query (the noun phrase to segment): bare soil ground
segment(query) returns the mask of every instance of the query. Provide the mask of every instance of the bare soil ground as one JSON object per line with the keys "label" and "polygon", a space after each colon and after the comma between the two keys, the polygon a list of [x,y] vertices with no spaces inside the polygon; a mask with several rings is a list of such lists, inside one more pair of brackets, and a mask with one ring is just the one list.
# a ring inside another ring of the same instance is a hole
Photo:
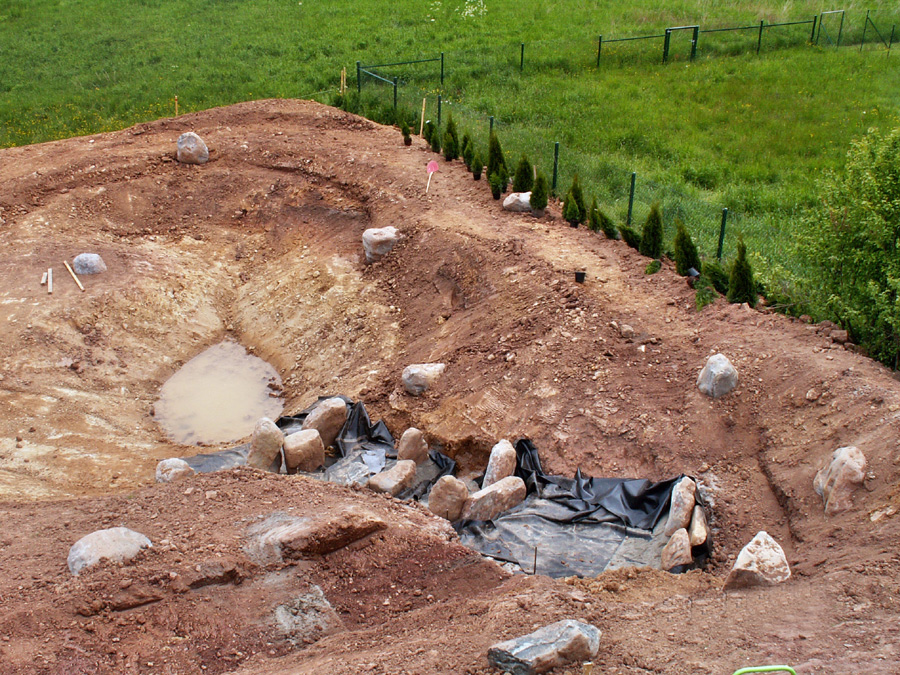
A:
{"label": "bare soil ground", "polygon": [[[320,105],[296,101],[261,101],[145,124],[126,131],[0,151],[0,513],[0,673],[488,673],[487,646],[562,617],[590,620],[604,632],[597,670],[604,673],[730,673],[742,666],[786,661],[803,673],[895,673],[898,669],[898,484],[900,387],[889,370],[830,341],[818,327],[719,301],[697,314],[691,291],[667,263],[655,276],[644,275],[646,260],[620,242],[565,225],[553,206],[544,219],[506,213],[458,162],[442,165],[425,196],[425,164],[434,157],[419,140],[404,148],[399,132]],[[152,485],[157,460],[199,451],[169,442],[151,416],[160,385],[185,361],[228,336],[273,364],[284,380],[287,413],[300,410],[325,393],[359,398],[397,434],[414,424],[472,475],[481,471],[496,439],[531,436],[551,472],[660,479],[684,472],[698,477],[710,496],[716,553],[710,569],[677,576],[652,570],[625,570],[569,582],[510,575],[458,545],[444,523],[412,505],[302,479],[238,469],[165,486]],[[390,522],[389,529],[332,554],[280,565],[256,564],[241,548],[247,523],[275,511],[337,512],[360,503]],[[763,528],[784,546],[795,576],[780,587],[723,594],[721,584],[740,548]],[[125,566],[103,565],[74,578],[66,570],[67,550],[81,535],[117,524],[148,534],[155,546]],[[853,443],[865,453],[871,470],[852,511],[827,519],[811,481],[835,448]],[[320,586],[343,620],[343,631],[297,646],[277,631],[271,612],[314,583]],[[741,374],[739,391],[715,402],[697,392],[695,378],[710,353],[726,353]],[[432,360],[447,363],[445,376],[421,398],[409,397],[399,383],[403,366]],[[404,239],[385,260],[366,266],[360,244],[364,228],[397,225]],[[191,167],[174,162],[175,138],[188,129],[201,134],[213,152],[209,164]],[[76,287],[61,263],[84,251],[100,252],[110,269]],[[52,265],[56,282],[51,296],[38,281]],[[636,337],[624,340],[610,322],[634,326]],[[587,284],[574,284],[573,270],[587,269]]]}

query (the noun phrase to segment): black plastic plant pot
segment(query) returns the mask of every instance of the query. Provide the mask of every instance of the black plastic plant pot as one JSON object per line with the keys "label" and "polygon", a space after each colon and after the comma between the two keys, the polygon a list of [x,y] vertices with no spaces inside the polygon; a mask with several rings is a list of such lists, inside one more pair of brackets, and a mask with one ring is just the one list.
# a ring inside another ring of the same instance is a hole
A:
{"label": "black plastic plant pot", "polygon": [[575,281],[578,283],[584,283],[586,278],[586,271],[575,271]]}

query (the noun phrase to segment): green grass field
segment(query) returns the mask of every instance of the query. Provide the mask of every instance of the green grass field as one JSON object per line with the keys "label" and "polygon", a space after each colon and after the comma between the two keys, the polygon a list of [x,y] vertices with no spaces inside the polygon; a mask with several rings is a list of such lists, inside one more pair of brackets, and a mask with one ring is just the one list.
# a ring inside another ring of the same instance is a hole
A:
{"label": "green grass field", "polygon": [[[818,199],[817,182],[823,171],[840,171],[851,140],[871,126],[887,130],[900,124],[900,46],[891,57],[870,38],[862,53],[858,47],[867,8],[883,33],[900,21],[900,9],[885,0],[846,3],[843,41],[853,47],[809,46],[810,25],[767,29],[757,57],[757,30],[700,34],[697,61],[688,63],[689,34],[673,34],[670,64],[661,65],[662,40],[606,44],[597,68],[597,39],[662,33],[663,28],[697,23],[707,28],[806,20],[834,6],[812,2],[715,2],[704,0],[614,2],[451,0],[398,1],[350,0],[5,0],[0,5],[0,147],[115,129],[173,114],[176,94],[184,112],[258,98],[298,97],[332,101],[343,66],[355,88],[355,65],[446,55],[446,79],[442,88],[435,63],[382,69],[382,75],[399,77],[401,106],[418,111],[423,96],[429,96],[429,117],[435,117],[436,95],[442,94],[444,119],[451,110],[462,130],[470,129],[485,149],[489,115],[512,161],[523,153],[550,175],[554,142],[560,142],[560,193],[578,171],[589,200],[594,195],[615,219],[624,220],[631,171],[638,173],[635,221],[639,227],[652,201],[660,200],[669,233],[675,216],[685,221],[706,256],[714,255],[722,207],[730,208],[726,254],[733,252],[738,232],[745,237],[757,272],[772,286],[785,271],[803,275],[792,250],[793,233]],[[389,106],[391,89],[366,81],[363,96]],[[825,24],[829,36],[837,37],[837,16]],[[520,72],[520,44],[525,42],[525,68]]]}

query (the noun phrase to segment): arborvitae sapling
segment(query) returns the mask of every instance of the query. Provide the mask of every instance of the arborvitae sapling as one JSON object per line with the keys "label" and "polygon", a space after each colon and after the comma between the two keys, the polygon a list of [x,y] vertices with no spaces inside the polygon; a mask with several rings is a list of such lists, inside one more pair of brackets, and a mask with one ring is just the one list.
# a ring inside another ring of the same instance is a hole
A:
{"label": "arborvitae sapling", "polygon": [[549,191],[549,185],[545,175],[539,170],[531,192],[530,203],[532,211],[537,215],[542,214],[548,203]]}
{"label": "arborvitae sapling", "polygon": [[641,236],[641,242],[639,250],[643,255],[653,258],[658,258],[662,255],[663,237],[663,227],[659,204],[655,202],[652,206],[643,228]]}
{"label": "arborvitae sapling", "polygon": [[527,157],[523,154],[517,166],[513,181],[513,191],[519,193],[532,191],[534,180],[534,175],[532,166]]}
{"label": "arborvitae sapling", "polygon": [[431,150],[435,153],[440,153],[442,147],[441,142],[442,138],[442,134],[439,126],[434,126],[430,139],[430,144]]}
{"label": "arborvitae sapling", "polygon": [[602,210],[599,210],[600,228],[608,239],[614,240],[618,239],[618,233],[614,223]]}
{"label": "arborvitae sapling", "polygon": [[702,276],[709,280],[718,293],[727,294],[729,283],[729,274],[723,269],[721,265],[713,261],[708,261],[703,263]]}
{"label": "arborvitae sapling", "polygon": [[467,168],[471,171],[472,161],[474,157],[474,144],[467,131],[463,136],[461,147],[461,156]]}
{"label": "arborvitae sapling", "polygon": [[459,140],[456,126],[451,113],[448,117],[447,126],[443,136],[443,146],[444,156],[447,161],[452,161],[459,157]]}
{"label": "arborvitae sapling", "polygon": [[676,266],[676,270],[679,275],[687,276],[690,268],[694,268],[698,273],[701,272],[701,263],[697,249],[683,223],[678,219],[676,219],[676,235],[674,239],[674,258]]}
{"label": "arborvitae sapling", "polygon": [[752,269],[746,256],[746,247],[741,237],[738,243],[737,257],[730,271],[727,298],[731,303],[748,303],[751,307],[755,306],[757,300],[756,285],[753,279]]}
{"label": "arborvitae sapling", "polygon": [[489,142],[487,164],[486,172],[489,177],[496,173],[500,178],[501,174],[501,167],[505,172],[506,163],[500,143],[496,133],[492,131],[489,137]]}
{"label": "arborvitae sapling", "polygon": [[589,210],[588,217],[588,228],[593,231],[598,231],[601,229],[600,222],[599,208],[598,207],[596,197],[592,200],[592,204]]}
{"label": "arborvitae sapling", "polygon": [[405,121],[403,121],[401,127],[401,132],[404,140],[404,144],[408,146],[411,145],[412,140],[411,138],[409,124]]}
{"label": "arborvitae sapling", "polygon": [[584,223],[587,217],[587,210],[582,189],[580,185],[577,172],[573,177],[573,181],[570,190],[570,192],[578,209],[579,214],[578,223]]}
{"label": "arborvitae sapling", "polygon": [[484,166],[482,157],[479,151],[475,150],[473,156],[471,166],[471,171],[472,171],[474,180],[478,181],[481,178]]}
{"label": "arborvitae sapling", "polygon": [[571,189],[570,189],[565,198],[562,215],[564,219],[573,227],[577,227],[582,220],[582,216],[576,200]]}
{"label": "arborvitae sapling", "polygon": [[627,226],[624,226],[619,229],[623,239],[628,246],[636,250],[641,250],[641,235],[635,230]]}
{"label": "arborvitae sapling", "polygon": [[502,185],[501,178],[498,173],[494,173],[489,175],[489,183],[492,195],[495,200],[499,200],[502,194]]}

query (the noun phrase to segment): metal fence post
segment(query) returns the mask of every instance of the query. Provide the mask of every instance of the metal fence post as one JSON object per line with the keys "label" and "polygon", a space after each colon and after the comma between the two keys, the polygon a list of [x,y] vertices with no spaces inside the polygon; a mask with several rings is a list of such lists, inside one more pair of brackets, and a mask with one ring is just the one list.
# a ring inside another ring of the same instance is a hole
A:
{"label": "metal fence post", "polygon": [[845,15],[842,11],[840,26],[839,24],[839,32],[837,40],[836,47],[839,47],[841,42],[842,32],[844,23],[844,19]]}
{"label": "metal fence post", "polygon": [[665,30],[664,41],[663,57],[662,61],[664,65],[667,61],[669,50],[671,31],[668,29]]}
{"label": "metal fence post", "polygon": [[863,50],[867,28],[869,22],[869,18],[870,10],[867,10],[865,22],[860,45],[860,52],[864,51]]}
{"label": "metal fence post", "polygon": [[393,81],[393,85],[394,109],[396,112],[398,103],[397,96],[398,77],[394,77]]}
{"label": "metal fence post", "polygon": [[555,195],[556,193],[558,181],[558,170],[559,148],[559,142],[555,142],[554,153],[554,159],[552,180],[551,193]]}
{"label": "metal fence post", "polygon": [[630,227],[632,220],[633,207],[636,183],[636,172],[632,172],[631,176],[630,193],[629,200],[626,223],[626,226]]}
{"label": "metal fence post", "polygon": [[445,66],[444,54],[445,53],[441,52],[440,61],[441,59],[441,85],[443,86],[444,82]]}
{"label": "metal fence post", "polygon": [[812,30],[810,38],[810,43],[817,44],[818,40],[816,31],[818,20],[818,15],[814,15],[812,22]]}
{"label": "metal fence post", "polygon": [[894,24],[891,31],[890,38],[888,44],[887,51],[888,57],[890,54],[890,52],[894,37],[896,24]]}
{"label": "metal fence post", "polygon": [[718,243],[717,256],[717,260],[721,261],[723,250],[724,239],[725,235],[728,209],[727,207],[723,209]]}
{"label": "metal fence post", "polygon": [[437,97],[437,126],[440,127],[441,123],[442,99],[442,95],[439,94]]}
{"label": "metal fence post", "polygon": [[694,61],[696,55],[699,38],[699,26],[695,26],[693,29],[692,41],[690,57],[690,61]]}
{"label": "metal fence post", "polygon": [[602,45],[603,37],[601,34],[598,39],[597,65],[598,69],[600,65],[600,60],[602,49]]}
{"label": "metal fence post", "polygon": [[489,133],[493,133],[494,121],[494,116],[489,116]]}
{"label": "metal fence post", "polygon": [[520,71],[523,71],[524,67],[524,59],[525,43],[521,43],[520,64]]}
{"label": "metal fence post", "polygon": [[756,54],[758,55],[760,52],[764,26],[764,20],[760,20],[758,39]]}
{"label": "metal fence post", "polygon": [[358,93],[361,93],[361,62],[357,60],[356,64],[357,76],[357,83]]}

